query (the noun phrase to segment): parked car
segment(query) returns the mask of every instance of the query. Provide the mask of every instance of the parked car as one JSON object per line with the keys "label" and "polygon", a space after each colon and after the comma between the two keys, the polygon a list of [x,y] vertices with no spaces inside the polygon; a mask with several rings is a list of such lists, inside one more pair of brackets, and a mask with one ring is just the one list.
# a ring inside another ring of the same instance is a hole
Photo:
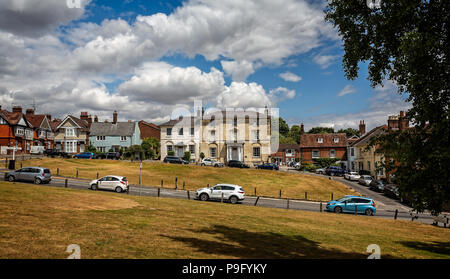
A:
{"label": "parked car", "polygon": [[301,163],[300,162],[296,162],[293,166],[296,170],[299,170],[301,166]]}
{"label": "parked car", "polygon": [[52,178],[50,170],[46,168],[38,167],[25,167],[20,169],[9,172],[6,176],[6,179],[11,182],[18,181],[25,181],[34,182],[35,184],[48,183],[50,182]]}
{"label": "parked car", "polygon": [[319,168],[315,170],[315,173],[320,174],[325,174],[326,173],[326,169],[324,168]]}
{"label": "parked car", "polygon": [[79,159],[93,159],[94,157],[94,153],[90,152],[84,152],[74,155],[74,158]]}
{"label": "parked car", "polygon": [[258,164],[257,169],[262,169],[275,170],[279,170],[279,166],[277,164],[271,163],[264,163],[259,165]]}
{"label": "parked car", "polygon": [[370,182],[373,180],[372,176],[368,175],[361,175],[358,181],[358,183],[365,186],[369,186]]}
{"label": "parked car", "polygon": [[44,155],[50,157],[57,157],[57,156],[66,158],[70,158],[72,156],[67,153],[63,151],[56,149],[47,149],[43,151],[43,153]]}
{"label": "parked car", "polygon": [[123,191],[128,191],[128,182],[126,178],[121,176],[108,175],[99,179],[93,180],[89,183],[90,187],[90,189],[94,190],[101,189],[109,190],[113,190],[118,193],[125,192]]}
{"label": "parked car", "polygon": [[363,213],[370,216],[376,214],[376,207],[375,203],[373,199],[364,197],[356,196],[345,196],[345,197],[335,200],[330,201],[327,203],[326,210],[331,212],[340,213],[344,212],[355,213],[355,207],[358,214]]}
{"label": "parked car", "polygon": [[400,198],[400,194],[398,188],[398,186],[394,184],[386,184],[384,187],[384,194],[389,197],[396,199],[398,199]]}
{"label": "parked car", "polygon": [[107,153],[101,153],[95,154],[94,158],[97,159],[108,159],[119,160],[121,156],[119,152],[109,152]]}
{"label": "parked car", "polygon": [[164,163],[179,164],[188,164],[190,163],[186,161],[179,157],[173,156],[166,156],[163,161]]}
{"label": "parked car", "polygon": [[360,177],[360,175],[356,172],[348,172],[344,174],[344,178],[351,181],[358,181]]}
{"label": "parked car", "polygon": [[386,180],[382,179],[380,180],[372,180],[369,185],[369,189],[379,192],[384,192],[384,189],[386,184]]}
{"label": "parked car", "polygon": [[31,146],[30,154],[43,154],[43,153],[45,149],[45,147],[43,146]]}
{"label": "parked car", "polygon": [[243,162],[236,160],[232,160],[228,161],[228,167],[241,168],[250,168],[250,166],[246,164],[243,163]]}
{"label": "parked car", "polygon": [[334,166],[328,166],[330,167],[326,168],[326,174],[332,176],[343,176],[345,172],[345,170],[340,167]]}
{"label": "parked car", "polygon": [[204,158],[201,162],[201,166],[208,166],[219,167],[223,167],[224,165],[223,163],[210,158]]}
{"label": "parked car", "polygon": [[245,199],[245,192],[241,186],[233,184],[218,184],[214,186],[209,188],[203,188],[199,189],[196,193],[195,198],[202,201],[213,200],[221,200],[223,194],[223,199],[230,202],[230,203],[234,204]]}

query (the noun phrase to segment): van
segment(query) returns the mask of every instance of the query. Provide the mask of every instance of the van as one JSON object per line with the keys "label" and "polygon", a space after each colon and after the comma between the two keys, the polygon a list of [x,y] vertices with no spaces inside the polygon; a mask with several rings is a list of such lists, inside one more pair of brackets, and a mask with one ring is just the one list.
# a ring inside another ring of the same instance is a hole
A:
{"label": "van", "polygon": [[33,154],[43,154],[45,149],[45,147],[43,146],[31,146],[31,148],[30,153]]}

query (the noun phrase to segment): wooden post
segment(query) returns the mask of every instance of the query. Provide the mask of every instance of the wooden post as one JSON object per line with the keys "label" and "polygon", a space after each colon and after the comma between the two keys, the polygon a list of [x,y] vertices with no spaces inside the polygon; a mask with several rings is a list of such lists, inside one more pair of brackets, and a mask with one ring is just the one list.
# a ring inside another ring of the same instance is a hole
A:
{"label": "wooden post", "polygon": [[224,197],[224,193],[222,191],[221,199],[221,203],[223,203]]}
{"label": "wooden post", "polygon": [[281,198],[282,194],[282,190],[280,188],[279,194],[279,198]]}
{"label": "wooden post", "polygon": [[289,204],[290,200],[288,198],[287,200],[287,209],[289,209]]}
{"label": "wooden post", "polygon": [[395,210],[394,220],[396,220],[398,215],[398,209]]}
{"label": "wooden post", "polygon": [[188,200],[190,200],[190,191],[188,190],[187,192]]}
{"label": "wooden post", "polygon": [[254,189],[254,194],[256,197],[256,186]]}
{"label": "wooden post", "polygon": [[258,196],[254,204],[254,206],[256,206],[259,200],[259,196]]}
{"label": "wooden post", "polygon": [[175,181],[175,189],[177,189],[177,185],[178,179],[176,176]]}
{"label": "wooden post", "polygon": [[331,200],[334,200],[333,195],[333,193],[331,193]]}
{"label": "wooden post", "polygon": [[69,187],[68,186],[68,179],[65,179],[65,188]]}
{"label": "wooden post", "polygon": [[161,183],[161,188],[163,188],[164,183],[162,178]]}
{"label": "wooden post", "polygon": [[59,168],[57,168],[57,176],[59,176]]}
{"label": "wooden post", "polygon": [[160,188],[158,188],[157,195],[159,198],[160,196]]}
{"label": "wooden post", "polygon": [[99,178],[99,174],[98,171],[96,175],[97,179]]}
{"label": "wooden post", "polygon": [[185,181],[183,181],[183,191],[185,188]]}
{"label": "wooden post", "polygon": [[78,178],[79,174],[78,169],[76,172],[76,178]]}
{"label": "wooden post", "polygon": [[305,192],[305,200],[309,199],[307,197],[307,192]]}
{"label": "wooden post", "polygon": [[320,212],[324,211],[322,209],[322,202],[320,202]]}
{"label": "wooden post", "polygon": [[20,168],[24,167],[23,166],[22,161],[20,164]]}

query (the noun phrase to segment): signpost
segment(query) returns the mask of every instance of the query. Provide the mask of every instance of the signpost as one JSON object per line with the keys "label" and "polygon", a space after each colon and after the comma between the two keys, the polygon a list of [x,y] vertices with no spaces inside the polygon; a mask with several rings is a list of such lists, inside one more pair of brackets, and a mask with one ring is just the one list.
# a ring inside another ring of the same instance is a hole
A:
{"label": "signpost", "polygon": [[22,150],[22,148],[18,147],[8,147],[5,149],[9,150],[13,150],[13,156],[11,161],[10,159],[9,168],[10,170],[14,170],[15,168],[15,154],[17,150]]}

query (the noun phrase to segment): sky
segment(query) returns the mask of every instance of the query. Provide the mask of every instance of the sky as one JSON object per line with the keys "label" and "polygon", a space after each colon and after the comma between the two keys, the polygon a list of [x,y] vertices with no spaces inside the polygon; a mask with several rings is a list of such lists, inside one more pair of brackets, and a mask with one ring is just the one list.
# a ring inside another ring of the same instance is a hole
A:
{"label": "sky", "polygon": [[112,118],[112,112],[117,109],[120,121],[143,120],[159,124],[170,119],[177,109],[193,110],[194,100],[201,100],[205,108],[278,108],[281,116],[291,125],[304,123],[306,129],[318,126],[341,128],[357,128],[360,120],[365,120],[368,129],[385,124],[388,116],[411,107],[398,92],[394,83],[386,80],[383,87],[371,88],[367,76],[367,64],[362,63],[358,79],[350,81],[346,79],[342,67],[343,43],[336,29],[323,19],[326,1],[304,0],[220,0],[161,1],[145,0],[1,0],[0,5],[0,104],[4,110],[18,104],[25,109],[34,105],[37,112],[61,118],[68,114],[79,116],[81,110],[98,116],[101,121]]}

